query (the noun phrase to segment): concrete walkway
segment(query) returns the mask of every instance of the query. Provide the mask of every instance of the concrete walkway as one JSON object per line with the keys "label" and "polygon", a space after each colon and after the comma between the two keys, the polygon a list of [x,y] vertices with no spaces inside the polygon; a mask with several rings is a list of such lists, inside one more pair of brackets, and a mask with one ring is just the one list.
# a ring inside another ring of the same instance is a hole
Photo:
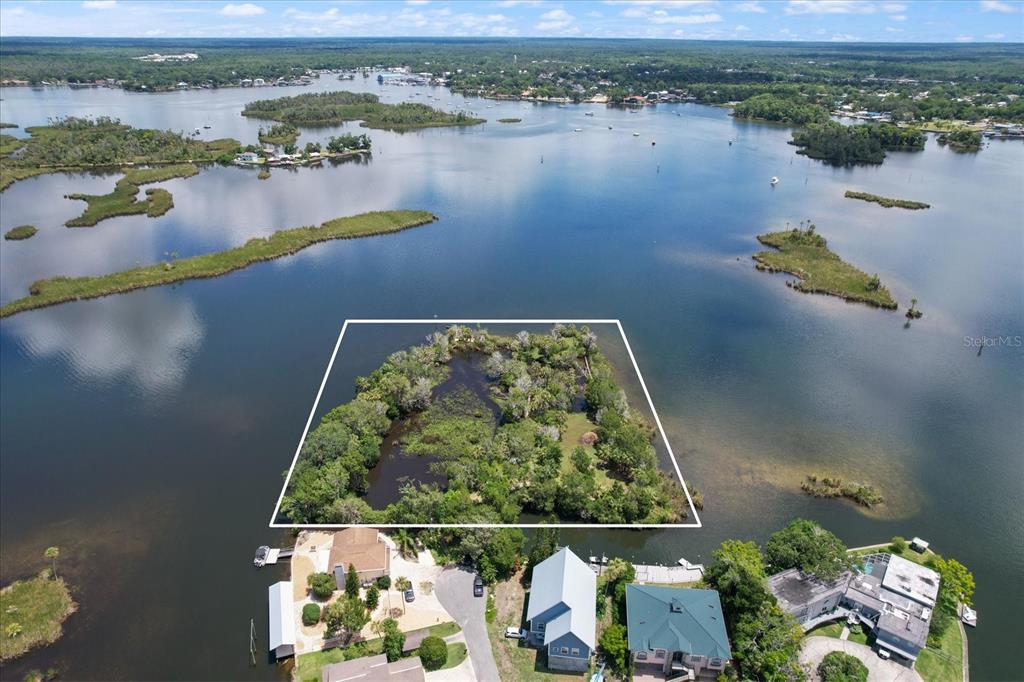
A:
{"label": "concrete walkway", "polygon": [[831,637],[813,636],[805,639],[799,656],[800,664],[804,667],[811,682],[821,682],[816,669],[825,656],[832,651],[841,651],[857,658],[868,668],[868,682],[924,682],[917,671],[889,660],[882,659],[868,646]]}
{"label": "concrete walkway", "polygon": [[466,640],[469,656],[478,682],[501,682],[486,628],[485,615],[486,597],[473,597],[473,587],[474,573],[460,568],[447,567],[436,580],[435,589],[438,598],[445,609],[462,628]]}

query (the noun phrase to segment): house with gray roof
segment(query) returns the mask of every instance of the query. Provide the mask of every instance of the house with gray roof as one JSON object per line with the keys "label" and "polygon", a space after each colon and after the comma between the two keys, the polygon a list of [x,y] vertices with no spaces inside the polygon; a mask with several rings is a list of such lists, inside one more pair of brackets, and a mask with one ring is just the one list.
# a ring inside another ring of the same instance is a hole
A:
{"label": "house with gray roof", "polygon": [[830,620],[845,618],[855,619],[873,632],[877,649],[884,650],[899,662],[912,665],[920,651],[926,646],[930,623],[938,593],[940,578],[935,571],[893,554],[879,553],[859,558],[863,562],[858,571],[844,574],[835,580],[827,582],[793,568],[769,577],[769,587],[783,610],[792,615],[808,630]]}
{"label": "house with gray roof", "polygon": [[649,676],[668,679],[715,679],[730,662],[731,652],[718,592],[713,590],[677,588],[652,585],[628,584],[626,591],[628,646],[632,656],[636,677]]}
{"label": "house with gray roof", "polygon": [[566,547],[536,565],[533,570],[527,612],[528,628],[528,641],[531,645],[545,648],[548,656],[548,667],[555,670],[584,671],[589,667],[589,658],[596,645],[596,575],[591,568]]}

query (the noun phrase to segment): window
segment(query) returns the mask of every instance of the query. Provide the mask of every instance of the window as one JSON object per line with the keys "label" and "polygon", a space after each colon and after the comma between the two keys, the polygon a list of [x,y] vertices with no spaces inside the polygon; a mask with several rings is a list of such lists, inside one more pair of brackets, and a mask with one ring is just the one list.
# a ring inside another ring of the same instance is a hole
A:
{"label": "window", "polygon": [[647,652],[645,651],[641,651],[636,653],[636,660],[641,661],[646,661],[647,659]]}
{"label": "window", "polygon": [[546,623],[539,623],[536,628],[538,632],[544,632],[545,630]]}
{"label": "window", "polygon": [[580,651],[578,647],[573,647],[571,650],[571,654],[574,656],[578,656],[580,655]]}
{"label": "window", "polygon": [[560,648],[560,653],[563,654],[568,654],[569,652],[569,648],[564,646]]}

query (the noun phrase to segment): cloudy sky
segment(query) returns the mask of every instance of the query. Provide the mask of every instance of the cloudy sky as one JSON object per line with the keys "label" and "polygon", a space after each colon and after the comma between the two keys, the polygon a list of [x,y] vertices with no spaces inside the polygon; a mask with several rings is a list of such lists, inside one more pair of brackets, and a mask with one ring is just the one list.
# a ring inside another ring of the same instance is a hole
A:
{"label": "cloudy sky", "polygon": [[298,37],[303,36],[464,36],[639,37],[688,39],[913,42],[1024,42],[1024,0],[902,0],[627,0],[583,1],[513,0],[495,1],[398,0],[385,2],[256,0],[249,2],[91,0],[51,2],[23,0],[0,0],[0,36]]}

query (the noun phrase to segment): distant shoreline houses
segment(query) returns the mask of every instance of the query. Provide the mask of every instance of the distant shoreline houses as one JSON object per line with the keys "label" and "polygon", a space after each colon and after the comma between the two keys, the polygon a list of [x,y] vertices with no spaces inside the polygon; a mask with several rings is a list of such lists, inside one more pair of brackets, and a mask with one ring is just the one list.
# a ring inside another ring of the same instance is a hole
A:
{"label": "distant shoreline houses", "polygon": [[912,666],[921,650],[926,647],[929,629],[938,594],[940,578],[937,572],[894,554],[878,553],[862,557],[863,564],[859,570],[844,573],[833,581],[824,581],[793,568],[769,577],[769,587],[782,609],[794,616],[806,631],[825,623],[846,618],[851,623],[859,623],[874,633],[876,649],[903,665]]}

